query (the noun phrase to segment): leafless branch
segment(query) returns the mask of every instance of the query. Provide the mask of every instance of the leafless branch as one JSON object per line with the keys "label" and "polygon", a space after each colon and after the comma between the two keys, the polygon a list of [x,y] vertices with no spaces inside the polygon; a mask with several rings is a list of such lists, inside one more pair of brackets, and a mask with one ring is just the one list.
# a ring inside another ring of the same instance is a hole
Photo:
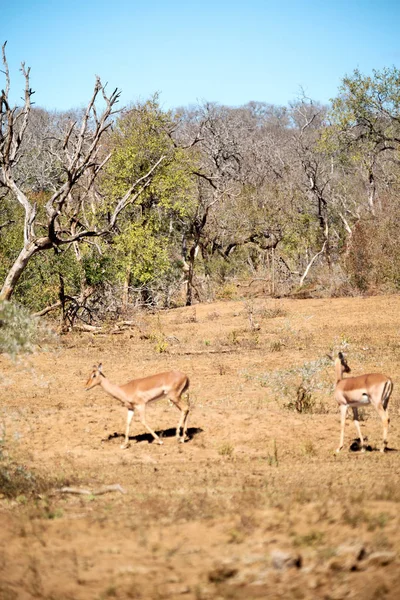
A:
{"label": "leafless branch", "polygon": [[320,251],[316,254],[314,256],[309,263],[306,268],[300,280],[300,282],[299,287],[302,287],[305,279],[307,276],[311,268],[315,261],[325,250],[326,244],[327,244],[327,240],[325,240],[323,245]]}

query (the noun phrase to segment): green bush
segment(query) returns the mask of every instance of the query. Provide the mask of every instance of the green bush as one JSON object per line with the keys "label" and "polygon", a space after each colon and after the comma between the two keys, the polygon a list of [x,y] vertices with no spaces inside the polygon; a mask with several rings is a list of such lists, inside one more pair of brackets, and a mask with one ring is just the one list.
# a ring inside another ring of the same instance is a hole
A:
{"label": "green bush", "polygon": [[12,356],[15,356],[20,353],[27,353],[32,352],[43,330],[39,323],[38,319],[32,318],[27,309],[14,303],[3,300],[0,304],[0,353],[6,353]]}

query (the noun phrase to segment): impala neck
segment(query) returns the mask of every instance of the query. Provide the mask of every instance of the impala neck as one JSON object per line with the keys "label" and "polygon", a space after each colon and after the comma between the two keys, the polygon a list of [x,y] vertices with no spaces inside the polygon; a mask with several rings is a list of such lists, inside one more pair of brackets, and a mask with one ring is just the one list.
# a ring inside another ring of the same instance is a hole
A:
{"label": "impala neck", "polygon": [[343,379],[343,367],[342,369],[341,361],[338,359],[336,359],[335,362],[335,367],[336,383]]}
{"label": "impala neck", "polygon": [[114,384],[108,380],[105,376],[102,376],[100,382],[101,387],[105,390],[104,391],[113,397],[123,402],[126,400],[125,394],[124,393],[118,385]]}

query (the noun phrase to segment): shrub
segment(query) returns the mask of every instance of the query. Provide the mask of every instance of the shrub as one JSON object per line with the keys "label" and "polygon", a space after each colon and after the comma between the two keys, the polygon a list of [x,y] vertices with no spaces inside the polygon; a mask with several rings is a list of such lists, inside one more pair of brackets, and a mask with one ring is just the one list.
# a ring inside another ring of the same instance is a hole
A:
{"label": "shrub", "polygon": [[39,321],[31,316],[26,308],[8,301],[4,301],[0,303],[0,353],[7,353],[14,356],[20,353],[32,352],[36,343],[37,343],[40,331]]}
{"label": "shrub", "polygon": [[283,404],[283,408],[301,413],[320,413],[327,412],[322,402],[317,400],[318,396],[327,392],[331,387],[331,383],[327,384],[323,375],[326,367],[331,365],[331,361],[326,357],[316,360],[307,362],[298,367],[266,373],[265,375],[259,378],[261,386],[270,388],[274,394],[278,402],[282,402],[282,394],[286,400]]}

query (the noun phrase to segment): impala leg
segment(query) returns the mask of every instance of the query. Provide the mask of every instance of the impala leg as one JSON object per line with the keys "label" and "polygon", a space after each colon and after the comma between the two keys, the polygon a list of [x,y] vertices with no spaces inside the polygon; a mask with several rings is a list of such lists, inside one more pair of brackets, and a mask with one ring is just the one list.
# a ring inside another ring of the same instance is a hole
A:
{"label": "impala leg", "polygon": [[361,452],[365,452],[364,441],[361,431],[360,425],[359,422],[358,410],[357,408],[353,408],[353,419],[357,434],[360,440],[361,450]]}
{"label": "impala leg", "polygon": [[[187,432],[187,424],[189,413],[189,407],[184,405],[183,407],[180,407],[181,411],[181,415],[179,423],[177,428],[177,432],[176,436],[178,440],[182,443],[183,443],[188,439]],[[182,435],[180,436],[179,434],[181,430],[182,427]]]}
{"label": "impala leg", "polygon": [[[169,400],[170,399],[181,412],[179,421],[176,430],[176,439],[182,443],[184,443],[187,439],[187,422],[189,411],[189,406],[187,402],[181,398],[177,397],[170,396]],[[182,429],[182,435],[180,434]]]}
{"label": "impala leg", "polygon": [[183,433],[181,437],[181,429],[183,426],[185,418],[185,414],[184,412],[179,405],[177,405],[180,411],[180,417],[176,430],[176,437],[177,441],[184,442],[184,440]]}
{"label": "impala leg", "polygon": [[183,441],[189,439],[187,433],[188,420],[190,409],[191,408],[187,405],[186,407],[184,420],[183,425]]}
{"label": "impala leg", "polygon": [[383,427],[383,444],[381,450],[381,452],[385,452],[387,446],[387,442],[388,430],[389,422],[388,411],[384,409],[382,405],[376,407],[376,409],[382,421]]}
{"label": "impala leg", "polygon": [[189,439],[187,433],[188,421],[190,410],[190,403],[189,394],[187,391],[185,398],[185,416],[183,426],[183,434],[184,440]]}
{"label": "impala leg", "polygon": [[121,446],[122,449],[127,449],[129,446],[129,436],[130,426],[132,419],[134,415],[134,410],[132,409],[128,409],[127,415],[127,419],[125,435],[125,442]]}
{"label": "impala leg", "polygon": [[341,426],[341,430],[339,447],[337,448],[336,452],[338,453],[343,448],[344,442],[344,437],[345,423],[347,411],[347,405],[340,405]]}
{"label": "impala leg", "polygon": [[137,407],[137,408],[139,415],[140,420],[142,424],[153,437],[157,442],[160,446],[164,443],[163,442],[160,438],[150,427],[147,423],[145,417],[145,405],[141,405]]}

